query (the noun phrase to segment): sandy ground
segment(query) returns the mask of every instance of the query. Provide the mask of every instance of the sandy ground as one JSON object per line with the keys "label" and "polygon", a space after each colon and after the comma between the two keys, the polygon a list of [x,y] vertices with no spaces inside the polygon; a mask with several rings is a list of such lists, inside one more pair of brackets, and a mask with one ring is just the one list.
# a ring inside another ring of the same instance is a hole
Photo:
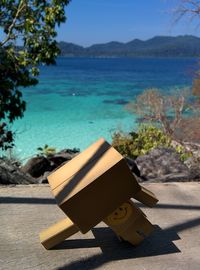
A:
{"label": "sandy ground", "polygon": [[67,269],[89,270],[93,269],[136,270],[156,269],[165,270],[200,270],[200,183],[196,183],[156,183],[146,184],[145,186],[154,192],[160,200],[157,206],[153,208],[148,208],[138,204],[147,215],[149,219],[155,226],[155,230],[150,237],[146,239],[140,246],[134,247],[125,242],[120,242],[112,231],[103,223],[101,223],[85,235],[78,233],[62,243],[52,250],[46,251],[39,241],[39,232],[56,222],[64,217],[64,213],[58,208],[52,196],[48,185],[6,187],[0,186],[0,269],[4,270],[9,269],[32,269],[36,270]]}

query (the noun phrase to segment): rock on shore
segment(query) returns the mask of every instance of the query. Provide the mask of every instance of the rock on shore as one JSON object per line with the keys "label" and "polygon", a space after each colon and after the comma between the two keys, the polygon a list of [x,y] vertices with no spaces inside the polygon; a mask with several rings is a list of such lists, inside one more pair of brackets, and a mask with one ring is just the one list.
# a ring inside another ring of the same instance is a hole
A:
{"label": "rock on shore", "polygon": [[178,153],[172,148],[155,148],[145,155],[139,156],[135,161],[140,171],[141,178],[145,181],[161,182],[182,181],[190,181],[195,179],[200,178],[200,174],[194,174],[192,170],[181,161]]}
{"label": "rock on shore", "polygon": [[0,159],[0,184],[8,185],[9,184],[34,184],[38,181],[29,175],[21,171],[20,170],[17,166],[13,164],[9,161],[8,160]]}
{"label": "rock on shore", "polygon": [[[184,163],[180,159],[179,154],[172,148],[157,148],[150,151],[148,154],[140,156],[135,160],[128,158],[126,158],[128,166],[139,182],[147,181],[150,182],[161,182],[184,181],[199,181],[200,177],[200,169],[196,162],[194,166],[194,161],[190,159]],[[8,160],[0,159],[0,184],[20,184],[47,183],[47,178],[50,173],[70,160],[78,154],[80,150],[74,149],[65,149],[53,155],[46,156],[37,156],[32,158],[24,165],[20,167],[13,164]]]}
{"label": "rock on shore", "polygon": [[47,183],[47,176],[54,170],[60,166],[64,164],[70,160],[74,157],[79,153],[79,149],[64,149],[59,152],[55,154],[47,156],[48,157],[40,156],[34,157],[27,161],[26,165],[21,166],[20,170],[25,173],[37,179],[38,183]]}

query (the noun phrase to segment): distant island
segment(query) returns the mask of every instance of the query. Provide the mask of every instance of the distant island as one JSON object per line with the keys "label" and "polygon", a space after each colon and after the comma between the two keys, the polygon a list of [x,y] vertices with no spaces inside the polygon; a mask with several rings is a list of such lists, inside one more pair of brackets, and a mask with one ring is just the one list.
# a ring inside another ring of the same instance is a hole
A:
{"label": "distant island", "polygon": [[139,39],[135,39],[129,42],[125,43],[114,41],[108,43],[100,44],[96,44],[89,47],[85,47],[81,46],[75,44],[62,41],[58,43],[59,47],[61,50],[61,56],[72,57],[200,57],[200,38],[195,36],[189,35],[185,35],[183,36],[172,37],[170,36],[156,36],[152,38],[145,41]]}

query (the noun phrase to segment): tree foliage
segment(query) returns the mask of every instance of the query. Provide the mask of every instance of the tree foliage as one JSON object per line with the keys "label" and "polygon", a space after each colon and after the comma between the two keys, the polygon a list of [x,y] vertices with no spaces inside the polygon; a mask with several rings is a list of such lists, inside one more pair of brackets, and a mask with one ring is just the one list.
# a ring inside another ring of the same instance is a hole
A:
{"label": "tree foliage", "polygon": [[[13,145],[9,144],[13,141],[13,134],[8,128],[8,123],[12,123],[17,118],[22,117],[26,107],[19,87],[27,87],[38,83],[36,76],[39,75],[38,65],[43,64],[49,65],[55,63],[55,58],[60,53],[55,40],[56,34],[56,27],[58,26],[66,20],[65,12],[64,8],[71,0],[1,0],[0,7],[0,28],[4,31],[4,36],[0,43],[0,148],[5,149]],[[16,45],[18,41],[20,47]]]}

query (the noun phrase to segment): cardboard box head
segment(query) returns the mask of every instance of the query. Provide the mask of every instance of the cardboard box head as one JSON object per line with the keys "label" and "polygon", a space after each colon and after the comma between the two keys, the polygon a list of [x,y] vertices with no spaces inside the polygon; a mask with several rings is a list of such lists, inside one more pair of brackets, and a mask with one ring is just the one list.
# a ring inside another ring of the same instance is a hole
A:
{"label": "cardboard box head", "polygon": [[66,164],[51,174],[48,179],[50,185],[57,202],[60,207],[74,223],[79,228],[82,233],[85,233],[100,222],[123,203],[140,191],[140,187],[135,178],[129,169],[122,155],[117,152],[112,146],[103,139],[102,138],[88,148]]}

